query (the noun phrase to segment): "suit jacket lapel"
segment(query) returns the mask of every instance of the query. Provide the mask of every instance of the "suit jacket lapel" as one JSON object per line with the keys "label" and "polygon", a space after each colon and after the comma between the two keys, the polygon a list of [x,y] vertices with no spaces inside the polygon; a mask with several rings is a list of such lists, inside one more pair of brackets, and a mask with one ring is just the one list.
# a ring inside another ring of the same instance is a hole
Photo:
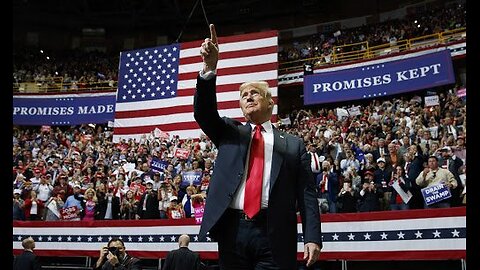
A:
{"label": "suit jacket lapel", "polygon": [[285,153],[286,145],[286,141],[285,136],[280,134],[280,133],[281,132],[274,128],[273,127],[274,141],[272,160],[272,163],[270,181],[270,194],[273,189],[273,187],[278,177],[279,172],[283,161],[283,157],[282,153]]}
{"label": "suit jacket lapel", "polygon": [[245,168],[245,164],[246,162],[248,149],[251,142],[251,126],[248,122],[247,124],[239,127],[239,132],[240,132],[239,136],[240,144],[239,142],[240,148],[240,157],[242,157],[242,168]]}

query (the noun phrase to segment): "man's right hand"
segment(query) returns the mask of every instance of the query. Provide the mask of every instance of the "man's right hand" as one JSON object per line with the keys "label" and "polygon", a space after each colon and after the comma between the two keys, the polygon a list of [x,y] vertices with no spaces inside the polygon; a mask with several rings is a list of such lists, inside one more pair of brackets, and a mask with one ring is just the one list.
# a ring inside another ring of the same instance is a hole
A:
{"label": "man's right hand", "polygon": [[210,38],[206,38],[204,42],[202,44],[200,50],[200,54],[202,58],[203,62],[203,72],[214,71],[217,67],[218,60],[219,54],[219,50],[217,41],[217,37],[215,28],[213,24],[210,24],[210,32],[211,36]]}
{"label": "man's right hand", "polygon": [[109,247],[105,246],[100,250],[100,258],[106,257],[105,256],[108,254],[109,250],[108,252],[108,248]]}

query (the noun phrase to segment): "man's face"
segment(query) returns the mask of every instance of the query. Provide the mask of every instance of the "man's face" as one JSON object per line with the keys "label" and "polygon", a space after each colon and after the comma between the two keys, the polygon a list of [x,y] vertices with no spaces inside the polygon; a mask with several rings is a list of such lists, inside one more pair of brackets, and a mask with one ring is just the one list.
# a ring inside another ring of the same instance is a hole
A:
{"label": "man's face", "polygon": [[429,158],[428,160],[428,164],[429,168],[434,170],[438,168],[438,163],[436,159],[434,158]]}
{"label": "man's face", "polygon": [[117,248],[120,255],[120,257],[124,257],[125,255],[125,248],[120,241],[113,241],[113,243],[112,241],[108,247],[111,248]]}
{"label": "man's face", "polygon": [[265,93],[262,93],[259,89],[249,86],[243,90],[240,95],[240,106],[243,113],[246,119],[255,123],[260,124],[265,121],[269,120],[271,115],[271,109],[273,105],[273,100],[265,98]]}

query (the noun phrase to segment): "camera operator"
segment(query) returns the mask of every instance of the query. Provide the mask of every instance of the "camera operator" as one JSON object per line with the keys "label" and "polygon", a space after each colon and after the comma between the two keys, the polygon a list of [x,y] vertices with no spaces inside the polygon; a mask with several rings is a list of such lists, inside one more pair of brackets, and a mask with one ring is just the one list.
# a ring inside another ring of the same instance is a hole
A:
{"label": "camera operator", "polygon": [[113,238],[108,242],[107,246],[102,247],[100,251],[100,256],[95,265],[93,270],[108,270],[112,269],[119,270],[141,270],[140,259],[130,256],[126,252],[124,243],[121,239],[117,238]]}

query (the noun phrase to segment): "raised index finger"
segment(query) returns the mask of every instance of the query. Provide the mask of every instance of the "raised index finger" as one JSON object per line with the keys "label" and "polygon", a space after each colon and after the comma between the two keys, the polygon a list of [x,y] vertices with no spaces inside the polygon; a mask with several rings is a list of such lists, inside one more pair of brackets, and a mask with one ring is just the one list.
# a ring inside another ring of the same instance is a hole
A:
{"label": "raised index finger", "polygon": [[217,44],[217,36],[214,24],[210,24],[210,28],[211,40],[213,44]]}

